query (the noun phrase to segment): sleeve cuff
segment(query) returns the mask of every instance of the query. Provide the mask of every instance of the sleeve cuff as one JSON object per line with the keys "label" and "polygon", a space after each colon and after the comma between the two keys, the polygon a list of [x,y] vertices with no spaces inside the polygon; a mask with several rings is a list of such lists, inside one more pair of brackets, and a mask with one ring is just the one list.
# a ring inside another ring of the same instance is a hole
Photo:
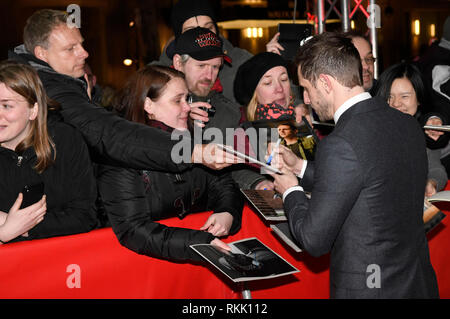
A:
{"label": "sleeve cuff", "polygon": [[302,179],[306,170],[306,169],[308,162],[307,160],[302,161],[304,162],[302,166],[302,168],[300,172],[297,176],[298,177]]}
{"label": "sleeve cuff", "polygon": [[304,192],[303,188],[300,186],[294,186],[288,189],[283,193],[283,197],[282,198],[284,203],[286,197],[292,192],[295,191],[300,191]]}

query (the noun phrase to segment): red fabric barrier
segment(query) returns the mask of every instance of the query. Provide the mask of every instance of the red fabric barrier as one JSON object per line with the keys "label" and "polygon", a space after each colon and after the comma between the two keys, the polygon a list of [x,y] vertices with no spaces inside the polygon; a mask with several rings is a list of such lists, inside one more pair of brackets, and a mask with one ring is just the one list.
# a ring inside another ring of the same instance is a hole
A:
{"label": "red fabric barrier", "polygon": [[[176,263],[137,254],[120,245],[111,229],[105,228],[82,234],[8,244],[0,247],[0,298],[162,298],[166,299],[175,298],[197,299],[202,298],[241,298],[241,287],[233,283],[212,267],[185,263]],[[302,272],[287,277],[260,281],[249,285],[253,298],[329,298],[327,257],[315,259],[305,254],[297,254],[281,244],[269,228],[256,213],[246,206],[243,213],[243,227],[239,233],[223,240],[229,242],[249,237],[256,237],[286,259]],[[199,228],[203,225],[210,213],[206,212],[190,215],[182,220],[174,218],[161,221],[167,225],[192,228]]]}
{"label": "red fabric barrier", "polygon": [[[121,246],[110,227],[83,234],[8,244],[0,247],[0,298],[97,298],[129,298],[198,299],[202,298],[215,299],[230,299],[241,298],[241,286],[234,284],[212,266],[196,265],[185,263],[176,263],[139,255]],[[301,271],[296,274],[279,278],[252,282],[248,285],[252,298],[329,298],[329,255],[314,259],[306,253],[296,253],[280,242],[261,217],[246,206],[243,213],[243,227],[239,233],[223,240],[229,242],[250,237],[256,237]],[[450,232],[447,225],[450,221],[449,217],[429,234],[429,240],[431,259],[437,274],[441,298],[450,298],[450,257],[447,251],[447,245],[450,241]],[[200,228],[209,216],[209,212],[190,215],[182,220],[175,218],[162,221],[166,225],[195,228]]]}
{"label": "red fabric barrier", "polygon": [[436,206],[441,209],[446,216],[440,224],[430,231],[427,235],[429,245],[430,257],[432,264],[436,274],[441,298],[450,299],[450,256],[449,252],[450,236],[450,203],[435,203]]}

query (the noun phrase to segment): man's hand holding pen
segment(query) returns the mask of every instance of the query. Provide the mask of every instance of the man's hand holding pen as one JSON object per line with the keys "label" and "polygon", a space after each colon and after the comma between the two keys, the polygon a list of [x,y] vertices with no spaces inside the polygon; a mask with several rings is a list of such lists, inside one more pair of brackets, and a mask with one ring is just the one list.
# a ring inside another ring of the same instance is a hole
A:
{"label": "man's hand holding pen", "polygon": [[275,190],[281,194],[282,194],[288,189],[294,186],[298,186],[298,180],[297,176],[301,171],[304,164],[304,161],[296,156],[290,149],[284,146],[277,143],[277,145],[273,146],[270,143],[267,151],[274,155],[271,160],[271,165],[279,169],[283,174],[270,174],[274,179]]}

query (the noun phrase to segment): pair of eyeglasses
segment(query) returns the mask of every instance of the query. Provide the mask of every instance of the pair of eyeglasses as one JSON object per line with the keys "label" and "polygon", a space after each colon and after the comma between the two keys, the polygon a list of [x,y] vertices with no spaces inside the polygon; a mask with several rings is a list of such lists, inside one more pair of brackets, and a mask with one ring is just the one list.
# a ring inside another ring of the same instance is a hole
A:
{"label": "pair of eyeglasses", "polygon": [[374,57],[367,57],[362,59],[367,65],[374,64],[374,63],[376,60],[376,58]]}

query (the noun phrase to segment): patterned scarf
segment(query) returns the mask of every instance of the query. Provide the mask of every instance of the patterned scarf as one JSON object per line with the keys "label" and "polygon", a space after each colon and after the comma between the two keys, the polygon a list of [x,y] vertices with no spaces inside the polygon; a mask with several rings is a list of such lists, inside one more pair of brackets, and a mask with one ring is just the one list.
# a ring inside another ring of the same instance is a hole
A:
{"label": "patterned scarf", "polygon": [[255,111],[255,120],[270,119],[276,119],[280,118],[280,116],[284,115],[291,116],[295,118],[295,110],[293,105],[289,105],[286,109],[280,105],[275,103],[270,103],[272,104],[258,104],[258,105]]}

